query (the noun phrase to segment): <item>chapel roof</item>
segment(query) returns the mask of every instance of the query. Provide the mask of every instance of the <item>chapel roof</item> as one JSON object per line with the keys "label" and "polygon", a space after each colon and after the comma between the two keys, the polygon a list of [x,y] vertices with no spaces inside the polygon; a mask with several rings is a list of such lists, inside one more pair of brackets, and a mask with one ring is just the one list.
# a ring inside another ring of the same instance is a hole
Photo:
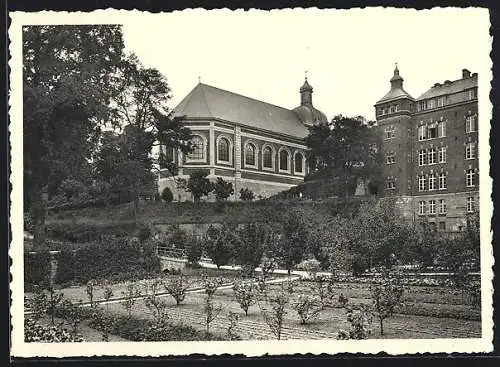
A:
{"label": "chapel roof", "polygon": [[205,118],[209,119],[213,118],[236,123],[246,126],[269,131],[275,133],[291,136],[302,139],[308,135],[308,129],[302,123],[298,116],[291,110],[264,102],[205,84],[199,83],[178,105],[174,110],[174,116],[186,116],[186,118]]}

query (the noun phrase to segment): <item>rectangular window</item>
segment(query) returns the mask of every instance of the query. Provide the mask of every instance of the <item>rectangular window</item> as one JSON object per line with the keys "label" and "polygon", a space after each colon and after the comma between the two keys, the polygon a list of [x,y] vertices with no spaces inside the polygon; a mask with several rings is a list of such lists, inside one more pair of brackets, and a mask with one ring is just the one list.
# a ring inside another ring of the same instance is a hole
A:
{"label": "rectangular window", "polygon": [[387,164],[391,164],[395,163],[395,152],[391,151],[386,153],[386,162]]}
{"label": "rectangular window", "polygon": [[436,148],[433,147],[428,150],[428,164],[435,164],[437,160],[437,152]]}
{"label": "rectangular window", "polygon": [[466,133],[474,132],[478,130],[477,125],[477,119],[475,115],[471,115],[471,116],[466,117]]}
{"label": "rectangular window", "polygon": [[386,189],[395,189],[395,180],[393,179],[388,179],[386,183]]}
{"label": "rectangular window", "polygon": [[446,105],[447,103],[447,96],[440,96],[439,98],[438,96],[437,103],[437,107],[442,107]]}
{"label": "rectangular window", "polygon": [[476,183],[475,177],[475,173],[473,169],[470,169],[466,171],[466,186],[469,187],[474,187]]}
{"label": "rectangular window", "polygon": [[439,231],[445,231],[446,229],[446,223],[444,221],[440,221],[439,224]]}
{"label": "rectangular window", "polygon": [[426,187],[426,177],[423,175],[422,175],[418,177],[418,183],[419,191],[425,191]]}
{"label": "rectangular window", "polygon": [[446,174],[444,173],[440,173],[439,176],[439,190],[446,189]]}
{"label": "rectangular window", "polygon": [[432,174],[429,177],[429,190],[435,190],[436,188],[436,184],[437,178],[436,180],[436,175]]}
{"label": "rectangular window", "polygon": [[426,150],[423,149],[419,151],[419,165],[422,166],[426,164],[427,162],[427,154]]}
{"label": "rectangular window", "polygon": [[427,100],[422,100],[424,101],[420,101],[418,107],[419,105],[419,110],[422,111],[426,110],[427,108]]}
{"label": "rectangular window", "polygon": [[391,139],[395,137],[395,126],[393,125],[389,125],[385,127],[385,139]]}
{"label": "rectangular window", "polygon": [[433,124],[428,127],[428,139],[438,138],[438,131],[437,124]]}
{"label": "rectangular window", "polygon": [[441,137],[445,137],[446,135],[446,121],[440,121],[438,124],[438,136]]}
{"label": "rectangular window", "polygon": [[427,139],[426,129],[426,125],[422,125],[418,127],[418,140],[421,141]]}
{"label": "rectangular window", "polygon": [[467,143],[466,146],[465,159],[475,159],[476,157],[476,144],[473,142],[469,142],[471,143]]}
{"label": "rectangular window", "polygon": [[419,204],[419,215],[424,215],[426,210],[426,205],[425,201],[420,201]]}
{"label": "rectangular window", "polygon": [[428,100],[427,108],[430,109],[432,109],[436,107],[436,101],[435,99],[432,99]]}
{"label": "rectangular window", "polygon": [[474,87],[473,89],[469,89],[467,92],[467,94],[468,100],[472,100],[477,98],[477,91]]}
{"label": "rectangular window", "polygon": [[445,163],[446,161],[446,147],[440,147],[438,150],[438,155],[439,163]]}
{"label": "rectangular window", "polygon": [[466,202],[466,209],[468,213],[474,212],[474,197],[467,197]]}
{"label": "rectangular window", "polygon": [[435,214],[436,204],[435,200],[430,200],[429,203],[429,214]]}
{"label": "rectangular window", "polygon": [[394,113],[395,111],[395,106],[390,106],[390,113]]}
{"label": "rectangular window", "polygon": [[440,199],[439,202],[439,213],[442,214],[446,214],[446,201],[444,199]]}

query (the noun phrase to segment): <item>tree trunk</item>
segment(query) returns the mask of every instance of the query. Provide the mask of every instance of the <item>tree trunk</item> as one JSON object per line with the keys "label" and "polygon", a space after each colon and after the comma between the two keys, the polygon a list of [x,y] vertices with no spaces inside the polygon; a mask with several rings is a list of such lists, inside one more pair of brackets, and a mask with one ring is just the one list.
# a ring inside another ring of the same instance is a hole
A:
{"label": "tree trunk", "polygon": [[381,335],[384,335],[383,326],[383,320],[384,319],[380,318],[380,331]]}

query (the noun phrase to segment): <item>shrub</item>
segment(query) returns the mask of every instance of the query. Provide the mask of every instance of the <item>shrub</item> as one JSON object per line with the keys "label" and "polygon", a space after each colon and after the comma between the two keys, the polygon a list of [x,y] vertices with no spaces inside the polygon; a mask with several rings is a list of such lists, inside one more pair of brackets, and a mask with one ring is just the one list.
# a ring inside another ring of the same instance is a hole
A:
{"label": "shrub", "polygon": [[138,238],[141,243],[151,238],[152,234],[151,228],[147,226],[141,226],[138,233]]}
{"label": "shrub", "polygon": [[147,282],[146,287],[146,293],[147,295],[144,300],[145,305],[148,309],[152,315],[154,319],[156,324],[161,325],[165,324],[169,317],[167,311],[167,303],[159,298],[158,295],[160,289],[161,283],[161,279],[157,278]]}
{"label": "shrub", "polygon": [[86,283],[86,293],[89,299],[89,302],[91,307],[95,307],[94,298],[94,292],[98,284],[96,280],[92,279]]}
{"label": "shrub", "polygon": [[169,244],[176,247],[177,248],[185,248],[190,241],[185,231],[181,229],[178,225],[174,225],[172,229],[168,236],[168,240]]}
{"label": "shrub", "polygon": [[363,308],[357,309],[359,310],[348,309],[347,314],[347,320],[350,324],[350,331],[340,330],[337,335],[337,339],[341,340],[352,339],[358,340],[367,339],[370,334],[371,336],[372,330],[371,326],[372,324],[372,316],[370,312]]}
{"label": "shrub", "polygon": [[47,311],[50,315],[51,319],[51,324],[54,325],[54,321],[56,308],[63,298],[63,293],[57,293],[52,285],[48,287],[47,307]]}
{"label": "shrub", "polygon": [[254,199],[254,193],[250,190],[247,188],[243,188],[241,189],[240,190],[240,199],[244,201],[250,201]]}
{"label": "shrub", "polygon": [[204,309],[206,316],[205,320],[206,324],[206,333],[208,334],[210,329],[210,325],[213,320],[221,313],[222,309],[222,305],[214,305],[213,298],[218,287],[223,284],[223,280],[220,278],[204,278],[203,281],[204,286],[206,295]]}
{"label": "shrub", "polygon": [[477,309],[480,308],[481,304],[481,283],[479,282],[470,281],[465,287],[467,293],[470,299],[470,302],[473,307]]}
{"label": "shrub", "polygon": [[121,292],[123,297],[126,299],[121,303],[122,307],[126,310],[129,318],[131,317],[132,313],[132,309],[137,300],[136,298],[140,296],[140,291],[137,286],[133,283],[127,283],[126,288],[126,290]]}
{"label": "shrub", "polygon": [[203,243],[195,237],[193,237],[189,244],[187,251],[187,259],[190,264],[198,264],[201,258],[202,254],[203,247]]}
{"label": "shrub", "polygon": [[50,278],[50,266],[51,256],[48,251],[39,251],[35,253],[31,253],[25,252],[24,257],[24,278],[25,286],[28,290],[34,285],[38,285],[45,286],[49,284]]}
{"label": "shrub", "polygon": [[61,317],[67,320],[71,327],[71,335],[75,338],[79,336],[79,326],[82,320],[82,316],[79,307],[74,305],[71,301],[67,300],[62,301],[60,306],[55,308],[55,314],[57,317]]}
{"label": "shrub", "polygon": [[279,341],[281,338],[284,317],[287,313],[286,308],[289,302],[290,293],[282,286],[280,290],[267,298],[269,304],[271,308],[267,309],[261,306],[261,311],[263,316],[266,323]]}
{"label": "shrub", "polygon": [[387,318],[393,315],[395,309],[401,302],[404,289],[397,278],[395,279],[386,278],[382,284],[372,284],[370,287],[370,292],[373,302],[374,311],[379,320],[380,326],[380,334],[383,335],[383,321]]}
{"label": "shrub", "polygon": [[184,275],[180,274],[165,281],[164,284],[166,291],[176,300],[176,305],[180,305],[180,303],[184,301],[187,289],[189,288],[189,283]]}
{"label": "shrub", "polygon": [[240,338],[238,334],[236,332],[237,324],[239,319],[239,315],[238,314],[233,312],[229,312],[228,316],[229,324],[227,331],[227,336],[228,340],[239,340]]}
{"label": "shrub", "polygon": [[238,235],[239,241],[236,241],[236,256],[239,264],[244,266],[246,276],[253,276],[254,270],[256,267],[260,265],[263,254],[266,251],[271,240],[270,229],[266,226],[259,223],[252,223],[242,226],[238,231]]}
{"label": "shrub", "polygon": [[167,187],[162,191],[161,196],[161,198],[164,202],[169,203],[171,203],[172,202],[174,197],[172,191]]}
{"label": "shrub", "polygon": [[255,299],[256,293],[255,285],[250,282],[239,282],[235,282],[233,286],[233,290],[236,301],[239,303],[240,307],[245,313],[246,316],[248,316],[248,311],[249,307],[256,303]]}
{"label": "shrub", "polygon": [[206,333],[209,334],[210,330],[210,325],[212,321],[216,319],[221,312],[222,310],[222,305],[218,304],[219,305],[215,305],[213,301],[213,297],[210,297],[208,294],[205,299],[205,304],[204,309],[206,317],[205,319],[206,325]]}
{"label": "shrub", "polygon": [[216,181],[213,187],[214,192],[217,200],[219,201],[226,200],[234,193],[233,184],[230,182],[225,181],[222,177],[217,177]]}
{"label": "shrub", "polygon": [[48,302],[46,294],[41,286],[33,286],[33,297],[28,300],[28,306],[32,313],[32,318],[36,321],[40,319],[47,312],[48,306]]}
{"label": "shrub", "polygon": [[208,195],[213,189],[213,185],[207,177],[209,173],[208,171],[197,170],[197,171],[192,172],[187,182],[186,190],[192,193],[194,200],[196,203],[200,202],[201,197]]}
{"label": "shrub", "polygon": [[52,343],[59,342],[82,342],[85,340],[80,336],[72,336],[70,332],[61,325],[55,326],[56,325],[46,326],[39,325],[34,319],[26,318],[24,326],[24,338],[25,342],[48,342]]}
{"label": "shrub", "polygon": [[347,305],[349,300],[347,297],[345,297],[343,293],[340,293],[339,297],[338,298],[338,303],[340,304],[342,308],[346,308]]}
{"label": "shrub", "polygon": [[217,229],[211,226],[207,231],[205,238],[204,245],[207,254],[211,259],[217,266],[219,269],[221,265],[226,265],[233,256],[234,250],[238,239],[226,226],[221,229]]}
{"label": "shrub", "polygon": [[306,324],[309,320],[317,318],[322,308],[322,303],[317,297],[313,297],[306,295],[300,295],[297,300],[293,303],[292,307],[298,314],[300,318],[302,324]]}

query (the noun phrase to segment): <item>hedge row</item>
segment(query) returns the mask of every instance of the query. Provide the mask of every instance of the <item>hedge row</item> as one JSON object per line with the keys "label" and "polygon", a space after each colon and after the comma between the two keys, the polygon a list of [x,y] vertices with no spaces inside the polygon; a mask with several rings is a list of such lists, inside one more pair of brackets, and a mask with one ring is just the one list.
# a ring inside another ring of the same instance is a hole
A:
{"label": "hedge row", "polygon": [[[104,242],[90,244],[73,250],[65,249],[56,254],[57,266],[54,282],[59,285],[78,284],[85,283],[91,279],[112,279],[126,280],[138,277],[146,277],[159,273],[161,269],[160,262],[153,244],[146,242],[142,243],[138,241],[122,239],[115,239]],[[38,252],[37,254],[25,254],[25,283],[28,288],[33,285],[41,284],[50,271],[49,262],[49,254],[45,252]]]}
{"label": "hedge row", "polygon": [[50,273],[50,255],[48,251],[42,251],[37,253],[27,252],[24,253],[24,278],[25,286],[26,290],[30,290],[33,285],[40,285],[47,284],[49,279]]}
{"label": "hedge row", "polygon": [[134,222],[106,223],[105,224],[83,223],[74,223],[67,221],[62,221],[60,222],[54,222],[46,224],[46,229],[48,237],[55,240],[81,243],[86,242],[102,241],[104,238],[111,237],[125,237],[129,236],[137,230],[136,226]]}

